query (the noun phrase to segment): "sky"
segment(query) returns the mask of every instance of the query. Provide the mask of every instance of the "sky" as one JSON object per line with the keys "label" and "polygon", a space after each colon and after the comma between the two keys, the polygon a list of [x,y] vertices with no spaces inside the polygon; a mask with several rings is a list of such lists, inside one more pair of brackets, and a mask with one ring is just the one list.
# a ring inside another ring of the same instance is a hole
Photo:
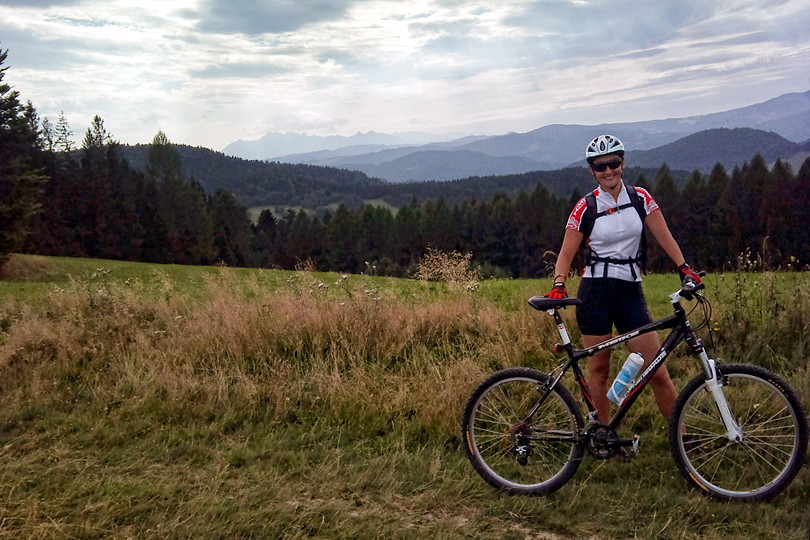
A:
{"label": "sky", "polygon": [[681,117],[727,110],[810,89],[810,14],[806,0],[140,0],[0,0],[0,49],[8,50],[5,80],[53,124],[63,112],[79,144],[93,117],[98,114],[113,137],[125,144],[148,143],[161,130],[174,142],[220,150],[232,141],[257,139],[268,132],[350,136],[358,132],[400,133],[421,131],[441,140],[464,135],[490,135],[528,131],[554,123],[590,125]]}

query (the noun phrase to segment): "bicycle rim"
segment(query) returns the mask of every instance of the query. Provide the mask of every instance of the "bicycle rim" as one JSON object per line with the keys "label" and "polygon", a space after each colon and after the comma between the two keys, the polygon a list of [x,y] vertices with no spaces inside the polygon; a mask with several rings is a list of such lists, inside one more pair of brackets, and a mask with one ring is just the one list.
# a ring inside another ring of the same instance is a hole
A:
{"label": "bicycle rim", "polygon": [[727,383],[722,388],[731,412],[743,432],[743,440],[739,442],[730,441],[714,400],[705,383],[697,384],[677,410],[678,420],[673,427],[673,449],[680,468],[691,482],[706,493],[724,499],[758,500],[768,498],[782,491],[792,480],[798,471],[807,443],[806,424],[800,407],[785,383],[771,376],[767,371],[751,366],[736,366],[722,369]]}
{"label": "bicycle rim", "polygon": [[466,409],[464,420],[464,431],[467,454],[477,471],[491,484],[499,488],[526,494],[545,494],[556,490],[569,480],[576,470],[582,457],[583,447],[575,442],[582,423],[575,401],[564,388],[552,391],[536,414],[527,421],[526,416],[540,398],[540,388],[545,379],[545,375],[528,370],[513,369],[492,377],[474,393]]}

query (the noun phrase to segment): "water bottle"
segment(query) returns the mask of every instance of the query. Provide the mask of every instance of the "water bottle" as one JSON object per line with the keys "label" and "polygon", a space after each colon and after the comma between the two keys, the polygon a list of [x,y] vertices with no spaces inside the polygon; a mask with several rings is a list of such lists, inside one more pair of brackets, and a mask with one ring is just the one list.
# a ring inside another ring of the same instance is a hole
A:
{"label": "water bottle", "polygon": [[636,353],[631,353],[608,391],[607,396],[611,401],[617,404],[621,403],[630,387],[632,386],[634,379],[641,369],[644,363],[643,357]]}

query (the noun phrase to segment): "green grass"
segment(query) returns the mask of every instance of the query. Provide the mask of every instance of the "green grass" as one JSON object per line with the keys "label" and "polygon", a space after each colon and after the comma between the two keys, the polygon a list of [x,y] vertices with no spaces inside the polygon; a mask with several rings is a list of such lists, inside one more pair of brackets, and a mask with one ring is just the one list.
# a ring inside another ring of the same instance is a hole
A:
{"label": "green grass", "polygon": [[[90,260],[15,257],[14,277],[0,281],[0,454],[0,538],[531,538],[554,534],[562,538],[807,538],[810,528],[807,506],[810,478],[806,467],[786,492],[772,502],[746,505],[710,501],[689,489],[668,453],[665,426],[649,396],[643,396],[627,420],[627,430],[642,433],[642,454],[630,463],[586,461],[570,483],[548,498],[524,498],[497,493],[475,474],[460,448],[458,417],[471,389],[492,370],[516,364],[547,369],[557,363],[550,347],[557,339],[549,317],[526,306],[528,296],[546,291],[548,280],[484,280],[473,294],[458,285],[322,273],[168,266]],[[742,355],[754,363],[775,363],[808,403],[808,361],[795,353],[806,345],[807,274],[723,274],[708,279],[721,351],[728,361]],[[656,316],[668,313],[666,294],[678,287],[674,276],[647,276],[644,289]],[[679,388],[695,373],[689,358],[674,357],[669,366]],[[775,336],[762,346],[767,331]]]}

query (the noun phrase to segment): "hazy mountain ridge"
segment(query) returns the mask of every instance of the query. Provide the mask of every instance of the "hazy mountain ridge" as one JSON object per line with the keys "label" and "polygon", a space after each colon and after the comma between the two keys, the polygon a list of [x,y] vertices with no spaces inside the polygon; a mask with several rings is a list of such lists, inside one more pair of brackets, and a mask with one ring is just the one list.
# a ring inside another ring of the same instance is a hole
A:
{"label": "hazy mountain ridge", "polygon": [[[810,140],[810,91],[803,93],[786,94],[765,102],[734,110],[690,117],[639,122],[603,124],[593,126],[553,124],[525,133],[516,133],[487,137],[475,137],[425,145],[399,144],[387,148],[375,145],[372,152],[364,151],[357,138],[329,138],[330,144],[339,144],[342,139],[345,146],[325,152],[279,155],[272,152],[272,148],[264,147],[265,159],[354,169],[390,181],[450,180],[469,176],[470,168],[465,160],[451,152],[468,151],[480,170],[490,174],[510,174],[525,166],[539,170],[551,170],[581,163],[584,143],[598,133],[613,133],[622,139],[630,151],[638,154],[638,159],[647,159],[641,151],[654,150],[699,132],[714,129],[750,128],[775,133],[790,142],[797,143]],[[747,146],[749,141],[730,159],[729,149],[720,145],[710,166],[706,160],[682,159],[672,155],[664,160],[673,168],[698,169],[704,170],[719,161],[730,168],[741,164],[760,149]],[[406,159],[411,153],[446,151],[440,173],[436,168],[442,157],[434,153],[420,165],[418,159]],[[766,159],[788,158],[792,155],[783,153]],[[262,154],[257,149],[261,140],[255,142],[253,153]],[[225,153],[232,152],[236,147],[228,146]],[[659,154],[650,154],[650,159],[658,159]]]}
{"label": "hazy mountain ridge", "polygon": [[695,170],[708,171],[717,163],[721,163],[728,170],[749,161],[754,153],[758,153],[768,162],[774,162],[778,159],[787,159],[810,152],[810,141],[800,144],[792,142],[774,133],[748,128],[717,128],[703,131],[687,136],[676,141],[651,150],[627,152],[628,163],[634,166],[647,167],[659,166],[664,163],[681,170]]}
{"label": "hazy mountain ridge", "polygon": [[357,133],[349,137],[337,136],[316,136],[294,133],[285,133],[269,132],[259,139],[251,141],[239,140],[229,144],[222,150],[225,154],[246,159],[272,160],[278,156],[300,153],[320,152],[350,147],[359,147],[382,148],[394,146],[421,145],[436,141],[437,137],[419,133],[386,134],[370,131],[366,133]]}
{"label": "hazy mountain ridge", "polygon": [[519,156],[490,156],[483,153],[466,150],[422,150],[404,153],[401,157],[376,164],[362,163],[345,163],[342,167],[353,170],[358,170],[371,177],[384,179],[390,182],[398,183],[414,181],[418,175],[422,181],[442,181],[475,176],[488,176],[518,174],[545,169],[538,162]]}
{"label": "hazy mountain ridge", "polygon": [[[448,152],[438,150],[413,153],[394,160],[402,167],[424,167],[434,171],[433,175],[418,182],[396,183],[381,181],[362,172],[330,167],[249,160],[233,157],[207,149],[176,145],[184,174],[197,180],[209,195],[218,189],[226,189],[235,195],[247,207],[302,207],[315,210],[343,203],[354,209],[367,200],[383,200],[394,206],[400,206],[414,199],[422,200],[443,198],[450,204],[460,203],[465,198],[489,199],[499,192],[514,196],[520,191],[530,192],[540,183],[557,197],[568,198],[574,190],[584,193],[593,185],[593,179],[581,162],[567,169],[521,171],[532,163],[514,161],[515,157],[497,158],[464,150]],[[769,163],[787,152],[804,156],[793,164],[795,171],[810,153],[810,141],[803,144],[793,143],[773,133],[747,128],[706,130],[652,150],[628,152],[627,180],[632,183],[641,173],[651,182],[662,164],[668,164],[677,183],[682,184],[693,169],[711,169],[716,163],[730,160],[744,164],[759,152]],[[146,168],[148,145],[122,147],[123,156],[135,167],[141,170]],[[464,178],[446,181],[432,181],[443,172],[442,167],[455,168],[458,164],[447,159],[449,155],[466,166],[469,173]],[[478,162],[490,159],[503,159],[516,168],[510,174],[494,174]],[[733,167],[726,166],[729,173]]]}

